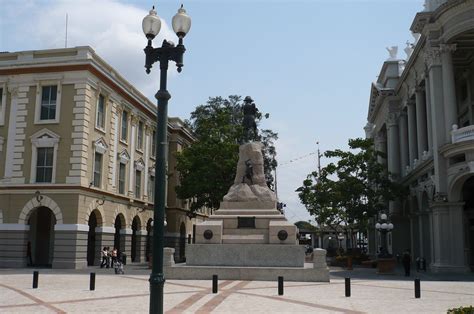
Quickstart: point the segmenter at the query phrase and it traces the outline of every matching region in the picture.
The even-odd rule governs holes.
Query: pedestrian
[[[114,248],[111,253],[112,260],[112,264],[111,267],[114,267],[116,262],[117,262],[117,260],[118,252],[116,248],[114,246]]]
[[[31,243],[29,240],[27,243],[27,266],[33,266],[32,254]]]
[[[405,272],[405,276],[410,276],[410,272],[411,260],[410,251],[408,248],[403,254],[402,258],[402,262]]]
[[[102,251],[101,252],[101,261],[100,268],[104,268],[102,267],[107,266],[108,269],[109,267],[108,263],[108,259],[107,255],[108,255],[107,247],[104,247]]]

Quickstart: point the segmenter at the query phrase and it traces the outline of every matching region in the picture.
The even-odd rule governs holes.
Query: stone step
[[[223,234],[226,235],[268,235],[270,229],[266,228],[254,228],[256,229],[250,228],[239,228],[241,229],[233,228],[224,228],[223,230]]]

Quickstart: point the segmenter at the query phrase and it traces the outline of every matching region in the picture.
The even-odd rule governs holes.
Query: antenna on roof
[[[68,30],[68,15],[66,12],[66,25],[65,29],[66,27],[65,38],[65,48],[67,48],[67,44]]]

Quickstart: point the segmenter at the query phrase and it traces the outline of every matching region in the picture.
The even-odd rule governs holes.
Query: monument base
[[[211,280],[213,275],[217,275],[220,280],[248,280],[271,281],[277,281],[279,276],[283,276],[285,281],[314,282],[330,282],[329,271],[326,262],[326,251],[321,249],[316,249],[313,253],[313,258],[312,263],[305,263],[300,267],[282,267],[230,266],[195,266],[185,263],[179,264],[175,264],[173,258],[174,248],[164,248],[164,271],[166,279],[187,280]]]
[[[304,247],[300,245],[259,244],[195,244],[187,246],[187,257],[186,264],[189,266],[230,266],[253,267],[304,267],[304,262],[305,256]]]

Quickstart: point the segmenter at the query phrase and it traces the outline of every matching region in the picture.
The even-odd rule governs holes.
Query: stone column
[[[463,212],[463,203],[434,202],[432,205],[433,211],[434,245],[434,261],[431,269],[435,272],[466,272],[469,270],[464,261]]]
[[[146,260],[145,251],[146,253],[146,247],[147,231],[143,229],[142,230],[138,230],[136,235],[137,237],[137,247],[136,262],[145,262]]]
[[[151,146],[151,125],[147,124],[145,130],[145,135],[144,156],[144,161],[145,165],[144,174],[144,181],[143,196],[143,200],[148,203],[149,198],[148,193],[149,187],[148,189],[149,173],[149,162]]]
[[[27,246],[30,227],[29,225],[19,224],[11,224],[8,223],[4,224],[0,224],[0,268],[25,268],[29,262],[26,257],[27,255]]]
[[[54,250],[52,268],[82,269],[87,267],[87,245],[89,226],[81,224],[56,224],[54,228]]]
[[[419,213],[418,218],[418,226],[419,244],[419,257],[424,257],[425,252],[424,247],[423,238],[424,240],[423,231],[423,224],[422,213]]]
[[[407,102],[408,112],[408,124],[409,146],[409,160],[410,166],[414,165],[414,160],[418,158],[417,149],[417,138],[416,115],[416,105],[414,101],[410,100]]]
[[[133,230],[131,229],[121,229],[120,232],[120,245],[119,252],[123,253],[127,255],[127,263],[131,263],[131,241]]]
[[[397,120],[397,113],[389,113],[389,117],[387,121],[387,135],[388,144],[387,146],[388,150],[387,154],[388,160],[388,170],[391,174],[395,180],[400,174],[400,159],[399,136],[399,130]]]
[[[428,150],[427,135],[426,107],[425,97],[424,93],[425,93],[423,89],[417,86],[416,91],[416,116],[417,136],[417,140],[418,160],[423,160],[423,156],[424,152]]]
[[[402,175],[402,176],[406,174],[406,167],[410,165],[409,163],[408,140],[408,121],[407,114],[404,110],[400,113],[399,122],[399,129],[400,135],[399,133],[400,141],[400,153],[401,167],[400,171]]]
[[[439,154],[438,149],[446,143],[445,121],[444,114],[443,74],[442,72],[440,56],[440,51],[437,47],[432,47],[428,44],[425,59],[429,74],[429,82],[431,114],[432,128],[433,150],[434,167],[435,173],[434,178],[435,188],[438,193],[446,193],[447,189],[447,178],[446,161],[443,156]]]
[[[431,106],[430,95],[430,84],[428,74],[426,74],[425,81],[425,101],[426,105],[427,127],[427,134],[428,154],[432,156],[433,150],[433,142],[432,138],[433,134],[432,127]]]
[[[451,133],[453,125],[458,123],[458,118],[456,97],[455,86],[454,71],[452,59],[452,54],[456,49],[456,44],[441,44],[440,47],[442,67],[443,79],[444,102],[445,120],[445,129],[446,143],[449,143],[451,140]]]

